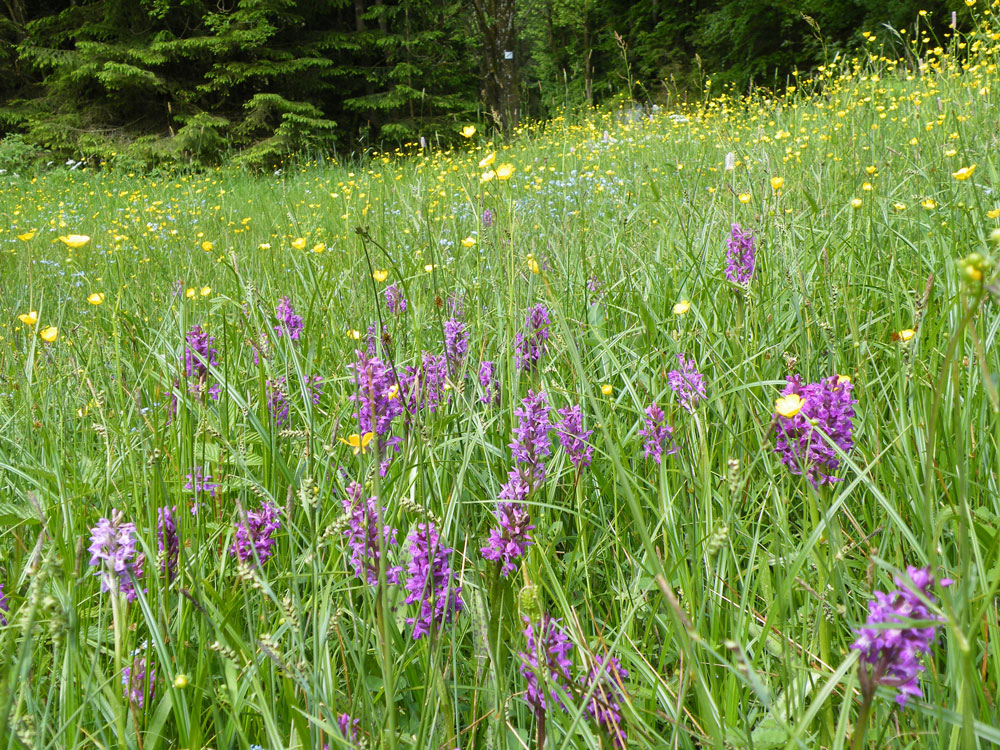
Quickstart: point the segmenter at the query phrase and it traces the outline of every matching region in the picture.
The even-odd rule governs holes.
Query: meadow
[[[413,148],[351,164],[303,161],[262,176],[233,170],[149,175],[86,167],[0,177],[0,298],[0,745],[7,748],[240,748],[833,748],[983,748],[1000,744],[1000,532],[998,350],[1000,23],[984,5],[972,33],[932,39],[921,22],[898,32],[908,53],[841,58],[795,79],[786,94],[714,92],[677,110],[610,107],[525,126],[506,144],[469,128],[462,149]]]

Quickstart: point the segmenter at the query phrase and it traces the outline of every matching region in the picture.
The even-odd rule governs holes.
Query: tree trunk
[[[519,62],[516,58],[517,35],[515,22],[516,0],[473,0],[477,25],[483,40],[481,67],[483,78],[483,91],[485,104],[490,114],[504,132],[508,132],[518,124],[520,117],[520,103],[517,71]]]

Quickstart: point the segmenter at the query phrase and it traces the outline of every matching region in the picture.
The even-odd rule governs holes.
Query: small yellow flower
[[[468,248],[473,247],[476,243],[475,237],[468,236],[461,241],[462,246]]]
[[[894,202],[893,206],[896,211],[903,211],[906,209],[906,205],[904,203],[898,202]]]
[[[399,393],[399,384],[394,384],[387,393],[387,399],[392,400],[398,397]]]
[[[848,384],[852,382],[850,376],[844,375],[838,375],[837,383],[838,385],[843,384]]]
[[[466,138],[472,138],[476,134],[477,130],[474,125],[467,125],[460,131],[462,136]]]
[[[971,177],[976,168],[975,164],[968,167],[962,167],[951,175],[956,179],[962,181],[966,180]]]
[[[425,264],[424,268],[425,272],[430,273],[432,273],[434,269],[437,266],[434,264]]]
[[[487,171],[482,174],[480,179],[482,183],[487,183],[493,180],[496,176],[496,172],[492,169]]]
[[[915,334],[916,333],[914,329],[905,329],[898,332],[898,339],[903,342],[907,342],[914,338]]]
[[[27,313],[18,315],[18,319],[23,323],[28,326],[32,326],[36,324],[38,319],[38,312],[33,310]]]
[[[318,254],[323,253],[327,249],[324,243],[317,243],[312,247],[312,252]]]
[[[361,336],[360,330],[352,329],[348,329],[347,334],[348,338],[355,340],[359,340]]]
[[[29,241],[35,237],[37,232],[35,230],[27,232],[17,235],[18,240],[26,242]]]
[[[200,292],[201,296],[205,297],[210,295],[213,289],[209,286],[205,286],[200,289]]]
[[[751,195],[748,193],[741,193],[737,196],[739,201],[744,204],[749,204],[751,200]]]
[[[674,304],[672,310],[673,314],[678,316],[686,314],[689,310],[692,304],[686,299],[682,299],[682,300]]]
[[[770,183],[773,190],[779,191],[783,188],[784,184],[784,177],[773,177],[770,179]]]
[[[178,689],[183,689],[188,686],[189,679],[186,674],[178,673],[173,682],[173,686]]]
[[[492,152],[480,161],[478,165],[480,169],[485,169],[494,163],[496,156],[496,152]]]
[[[863,202],[861,198],[854,197],[850,200],[850,204],[852,208],[857,209],[862,208]]]
[[[201,242],[201,247],[204,252],[208,253],[214,251],[214,244],[210,241],[206,241]]]
[[[367,432],[363,435],[356,434],[351,434],[348,439],[338,437],[339,441],[349,446],[353,449],[353,455],[364,454],[368,445],[372,440],[374,432]]]
[[[49,326],[39,331],[39,335],[46,343],[53,343],[57,339],[58,333],[58,328],[54,326]]]
[[[303,250],[306,246],[306,239],[303,237],[299,237],[292,241],[291,244],[292,247],[297,250]]]
[[[86,235],[71,234],[60,236],[57,238],[70,248],[75,249],[81,248],[89,242],[91,238]]]
[[[975,5],[977,0],[965,0],[965,4],[969,7],[971,7]]]
[[[862,190],[865,191],[872,191],[873,187],[872,183],[868,182],[864,182],[862,186]]]
[[[996,208],[986,212],[989,219],[997,219],[1000,214],[1000,208]]]
[[[388,276],[388,270],[376,269],[372,274],[373,278],[380,283],[384,282]]]
[[[800,395],[792,393],[778,398],[775,403],[775,412],[781,416],[788,418],[793,417],[799,413],[805,403],[803,398]]]
[[[508,180],[511,177],[515,170],[514,164],[505,163],[496,168],[496,176],[499,180],[504,181]]]
[[[96,306],[102,304],[105,299],[105,293],[96,292],[91,294],[87,298],[87,302],[91,304]]]
[[[194,299],[196,296],[196,290],[193,288],[188,288],[185,293],[185,297],[189,299]]]
[[[259,249],[264,250],[268,250],[272,247],[270,243],[262,243],[259,245]]]
[[[930,198],[921,201],[921,206],[929,210],[935,209],[937,206],[936,201]]]
[[[610,384],[605,384],[601,386],[601,393],[605,396],[610,397],[613,393],[613,386]]]

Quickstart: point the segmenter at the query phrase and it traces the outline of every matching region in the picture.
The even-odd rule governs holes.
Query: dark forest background
[[[466,122],[507,132],[526,118],[546,118],[566,106],[597,104],[619,95],[647,104],[669,104],[701,89],[707,75],[718,85],[781,87],[792,68],[807,69],[861,45],[863,30],[903,49],[897,30],[912,26],[921,8],[929,13],[920,20],[944,34],[955,10],[961,26],[968,10],[961,0],[407,0],[0,0],[0,130],[6,152],[47,152],[93,160],[127,157],[145,165],[176,161],[207,165],[227,156],[248,165],[271,166],[291,154],[355,154],[423,139],[436,144],[452,142]]]

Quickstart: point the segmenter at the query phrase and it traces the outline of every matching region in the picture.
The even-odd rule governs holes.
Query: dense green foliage
[[[886,31],[911,23],[919,7],[927,8],[932,28],[944,29],[956,9],[964,25],[969,12],[962,0],[657,0],[377,0],[7,0],[0,14],[0,128],[27,136],[27,145],[79,159],[108,159],[123,154],[140,165],[169,161],[209,163],[234,150],[246,164],[273,165],[291,153],[329,154],[333,148],[351,153],[418,140],[452,141],[460,125],[471,120],[510,129],[523,117],[547,117],[562,105],[599,102],[621,91],[650,104],[700,88],[705,70],[727,83],[779,85],[796,66],[808,69],[857,42],[860,30]]]

